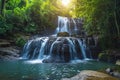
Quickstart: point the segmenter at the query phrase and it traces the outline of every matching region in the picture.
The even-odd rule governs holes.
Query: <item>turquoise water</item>
[[[40,63],[34,62],[23,60],[19,60],[17,61],[0,61],[0,80],[60,80],[62,78],[67,77],[71,77],[75,75],[81,71],[82,70],[98,70],[109,67],[114,66],[111,64],[95,61],[82,61],[78,63]]]

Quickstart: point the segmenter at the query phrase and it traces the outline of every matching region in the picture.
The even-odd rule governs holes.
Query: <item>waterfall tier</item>
[[[71,35],[80,35],[82,33],[83,19],[81,18],[77,18],[73,19],[75,18],[70,18],[66,17],[58,16],[58,25],[56,29],[56,34],[60,32],[67,32]]]
[[[25,44],[23,52],[24,54],[23,53],[23,58],[32,59],[38,59],[42,61],[43,62],[49,63],[50,62],[70,62],[72,60],[78,60],[78,59],[82,60],[87,58],[91,58],[89,50],[85,43],[84,39],[80,39],[71,37],[42,37],[38,38],[30,40]]]

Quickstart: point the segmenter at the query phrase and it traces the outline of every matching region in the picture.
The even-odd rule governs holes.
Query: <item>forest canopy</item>
[[[43,32],[47,29],[53,29],[57,26],[53,23],[55,23],[57,19],[57,16],[63,16],[77,18],[83,18],[84,20],[84,26],[83,26],[86,31],[88,35],[95,35],[99,36],[101,40],[100,41],[103,48],[109,48],[114,47],[118,48],[119,47],[115,45],[118,44],[120,44],[120,0],[66,0],[68,1],[64,0],[0,0],[0,35],[4,36],[16,33],[22,33],[20,32],[27,34],[37,34]]]

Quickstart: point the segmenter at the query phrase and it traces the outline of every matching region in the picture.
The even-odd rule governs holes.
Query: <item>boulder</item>
[[[69,33],[67,32],[59,32],[58,34],[57,32],[57,37],[69,37]]]
[[[120,60],[117,60],[116,62],[117,63],[115,64],[120,66]]]
[[[117,70],[109,68],[106,69],[106,73],[107,73],[113,76],[120,78],[120,74]]]
[[[41,62],[46,63],[63,63],[63,61],[59,59],[53,57],[49,57],[51,58],[45,59]]]
[[[99,72],[90,70],[85,70],[83,71],[82,71],[77,75],[71,78],[64,78],[60,80],[120,80],[118,79],[104,73]]]
[[[55,61],[53,59],[49,58],[50,59],[45,59],[41,62],[46,63],[53,63]]]

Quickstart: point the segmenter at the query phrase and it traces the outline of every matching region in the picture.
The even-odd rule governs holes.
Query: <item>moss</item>
[[[108,57],[109,55],[105,53],[100,53],[98,57],[100,61],[104,61],[107,62],[108,61]]]
[[[57,35],[57,37],[69,37],[69,33],[67,32],[59,32]]]
[[[26,42],[26,40],[22,37],[18,37],[16,40],[16,45],[20,47],[24,46]]]
[[[27,41],[27,40],[26,36],[20,34],[16,34],[14,37],[15,43],[17,46],[22,47],[24,46]]]

